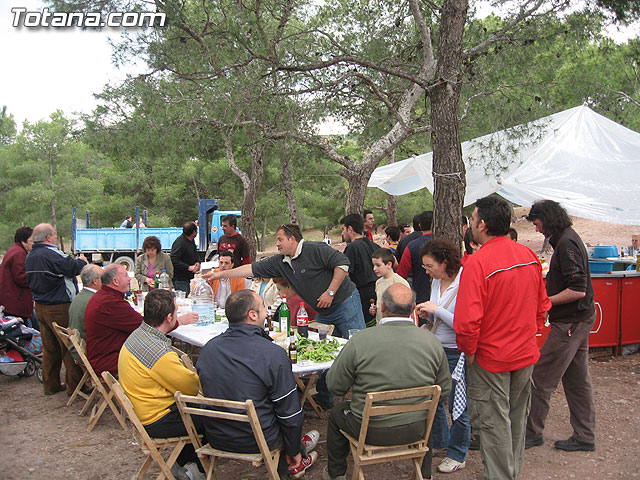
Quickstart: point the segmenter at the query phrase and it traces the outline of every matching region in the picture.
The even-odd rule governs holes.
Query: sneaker
[[[193,462],[189,462],[182,467],[186,470],[188,480],[206,480],[205,475],[199,469],[197,464]]]
[[[554,443],[554,448],[567,451],[595,451],[595,443],[582,442],[572,437],[568,438],[570,439],[564,440],[559,440]]]
[[[525,449],[528,449],[532,447],[543,445],[544,443],[543,436],[535,438],[533,437],[526,437],[525,440]]]
[[[314,450],[319,440],[320,436],[319,432],[316,430],[312,430],[304,434],[302,438],[302,442],[307,452],[310,452]]]
[[[328,471],[328,467],[326,467],[323,472],[322,475],[322,480],[346,480],[346,475],[340,475],[336,477],[332,477],[330,476]]]
[[[460,462],[453,459],[449,457],[445,457],[445,458],[440,464],[437,468],[438,471],[442,473],[451,473],[462,469],[466,467],[466,462]]]
[[[302,478],[307,470],[315,463],[318,458],[318,453],[314,451],[309,452],[307,458],[302,458],[302,462],[301,462],[300,466],[294,469],[289,469],[289,473],[291,477],[295,479]]]
[[[187,470],[183,467],[175,463],[170,469],[173,476],[176,480],[190,480],[187,473]]]

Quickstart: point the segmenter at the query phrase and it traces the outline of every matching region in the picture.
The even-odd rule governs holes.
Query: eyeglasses
[[[423,269],[428,270],[433,270],[434,268],[434,266],[432,265],[424,265],[423,263],[422,267]]]

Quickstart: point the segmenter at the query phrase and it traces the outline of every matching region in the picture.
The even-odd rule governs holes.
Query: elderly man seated
[[[249,398],[253,400],[267,443],[271,449],[283,447],[285,455],[281,455],[278,470],[281,476],[289,473],[295,478],[301,478],[307,469],[316,461],[318,454],[312,451],[320,437],[317,431],[311,431],[302,437],[303,413],[297,388],[288,356],[284,349],[273,343],[263,329],[267,313],[262,299],[253,291],[245,289],[231,294],[227,300],[225,310],[229,323],[229,329],[224,333],[210,340],[201,351],[197,365],[204,396],[236,401],[244,401]],[[242,453],[254,453],[260,451],[249,423],[222,421],[208,418],[204,421],[206,437],[211,446],[218,449]]]
[[[124,294],[130,290],[130,278],[125,268],[118,264],[111,264],[104,268],[102,278],[102,288],[89,300],[85,312],[85,326],[87,342],[87,357],[96,374],[100,376],[103,371],[109,371],[116,377],[118,373],[118,355],[122,346],[129,335],[141,325],[143,317],[133,309],[130,303],[124,299]],[[193,323],[197,321],[197,313],[189,313],[178,318],[178,325]]]
[[[165,335],[177,326],[177,310],[174,293],[162,289],[150,292],[145,298],[143,323],[127,338],[119,353],[118,361],[119,381],[133,405],[136,414],[151,437],[165,438],[183,436],[187,434],[174,400],[175,391],[179,391],[189,395],[196,395],[199,390],[199,380],[197,375],[182,364],[177,354],[171,347],[171,340]],[[178,466],[171,470],[178,479],[204,479],[204,475],[199,471],[199,463],[192,444],[188,444],[183,449],[177,461]],[[193,419],[197,430],[202,432],[202,417],[194,416]]]
[[[226,301],[230,294],[234,292],[245,288],[245,278],[220,278],[222,279],[211,280],[210,284],[214,292],[214,299],[218,308],[225,308]],[[233,263],[233,253],[230,251],[223,251],[219,253],[219,268],[214,270],[216,272],[230,270],[234,268]]]
[[[83,290],[74,298],[69,309],[69,328],[78,330],[81,337],[86,343],[85,320],[85,312],[89,301],[98,290],[100,290],[102,285],[101,278],[103,271],[102,267],[92,264],[88,264],[82,270],[80,275],[83,286]],[[79,363],[80,357],[72,344],[69,348],[74,359]]]
[[[441,397],[447,398],[451,388],[451,379],[446,355],[438,339],[428,330],[416,327],[410,317],[415,305],[415,294],[405,285],[395,284],[388,287],[382,297],[381,310],[383,318],[377,327],[360,331],[346,344],[334,362],[327,375],[326,380],[329,390],[337,395],[345,395],[350,388],[352,392],[352,402],[336,403],[330,411],[328,422],[327,443],[328,466],[323,473],[323,480],[346,480],[347,461],[349,442],[340,429],[357,439],[361,426],[366,393],[417,387],[437,384],[442,388]],[[372,418],[370,422],[366,442],[375,445],[391,445],[414,442],[425,436],[426,412],[412,412]],[[431,457],[428,453],[422,466],[422,474],[427,478],[431,478]]]

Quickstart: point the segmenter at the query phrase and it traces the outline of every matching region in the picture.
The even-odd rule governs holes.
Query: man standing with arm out
[[[69,309],[69,328],[78,330],[82,339],[86,342],[85,319],[85,312],[89,301],[98,290],[100,290],[102,285],[101,278],[103,271],[101,266],[90,264],[83,268],[80,275],[83,286],[83,290],[74,298]],[[69,348],[73,357],[77,362],[81,361],[80,357],[72,344]]]
[[[197,249],[194,240],[197,235],[197,227],[195,223],[190,221],[185,223],[183,227],[183,234],[178,237],[173,243],[170,255],[174,268],[174,272],[173,283],[175,288],[189,294],[190,280],[194,278],[194,274],[200,270],[200,261]]]
[[[72,300],[78,292],[76,277],[87,263],[86,257],[82,256],[74,259],[57,248],[57,231],[49,224],[39,224],[34,228],[32,236],[34,246],[26,258],[25,265],[27,278],[35,304],[36,315],[39,321],[43,344],[43,384],[45,396],[54,394],[65,389],[65,385],[60,383],[60,375],[61,363],[64,362],[66,371],[66,389],[68,394],[72,394],[83,375],[81,368],[75,363],[69,351],[55,333],[52,322],[64,327],[69,327],[69,308]]]
[[[546,312],[551,306],[546,294],[539,261],[534,252],[506,236],[509,231],[512,209],[505,200],[495,197],[485,197],[478,200],[471,218],[471,227],[475,241],[482,244],[482,248],[469,257],[462,272],[456,306],[454,327],[458,349],[467,355],[468,411],[473,430],[480,438],[480,449],[484,467],[483,479],[488,480],[516,480],[520,475],[524,454],[526,421],[530,404],[531,376],[533,366],[540,356],[535,335],[542,328]]]
[[[319,314],[315,321],[334,324],[339,335],[348,339],[348,329],[364,329],[365,327],[358,291],[348,278],[349,261],[346,256],[322,242],[308,242],[303,239],[298,226],[293,224],[284,224],[276,231],[276,245],[280,254],[227,271],[211,272],[202,276],[209,282],[222,278],[240,278],[249,277],[272,278],[283,277],[304,302],[312,306]]]
[[[229,330],[207,342],[201,352],[197,364],[204,396],[236,401],[253,400],[269,449],[284,447],[285,455],[281,455],[278,470],[281,476],[287,474],[287,462],[294,478],[299,478],[317,460],[317,452],[311,452],[317,442],[319,436],[317,431],[312,431],[300,439],[304,417],[290,361],[285,350],[272,342],[263,329],[267,313],[263,300],[254,292],[246,289],[232,293],[227,300],[225,312],[229,322]],[[212,419],[204,419],[206,439],[213,448],[242,453],[254,453],[260,451],[249,423],[225,422]]]
[[[552,305],[549,315],[551,330],[541,350],[541,356],[534,368],[531,408],[527,423],[527,448],[543,444],[543,431],[549,408],[549,401],[561,378],[570,414],[570,422],[574,432],[569,439],[556,441],[555,448],[568,451],[595,451],[595,408],[591,378],[588,363],[588,337],[595,320],[594,292],[591,280],[587,252],[581,239],[571,227],[572,222],[564,208],[557,202],[550,200],[541,200],[533,204],[527,219],[535,225],[536,231],[548,238],[554,250],[547,276],[546,288]]]
[[[220,252],[227,251],[232,253],[233,259],[233,266],[237,267],[251,263],[251,259],[250,255],[249,246],[246,240],[237,230],[237,219],[235,215],[229,214],[221,218],[221,227],[224,233],[224,235],[219,238],[218,245],[218,251]]]
[[[366,393],[438,384],[441,388],[441,397],[447,398],[451,389],[451,380],[447,359],[439,341],[431,332],[416,327],[410,317],[415,305],[415,295],[406,285],[392,284],[382,295],[382,320],[377,327],[360,332],[349,340],[334,362],[327,375],[327,386],[335,395],[345,395],[350,388],[352,392],[352,401],[335,404],[329,414],[327,441],[328,467],[323,473],[323,480],[344,480],[347,468],[347,458],[349,451],[349,441],[339,430],[343,430],[357,439],[361,425]],[[367,443],[378,445],[390,445],[413,442],[424,436],[426,419],[423,411],[391,416],[377,417],[371,420],[367,435]],[[430,478],[430,454],[423,463],[423,474]]]

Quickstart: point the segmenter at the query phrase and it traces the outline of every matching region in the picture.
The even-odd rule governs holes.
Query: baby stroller
[[[42,343],[40,334],[37,330],[27,327],[23,324],[21,319],[9,317],[0,319],[0,373],[10,376],[17,375],[23,377],[36,375],[39,381],[42,382]]]

